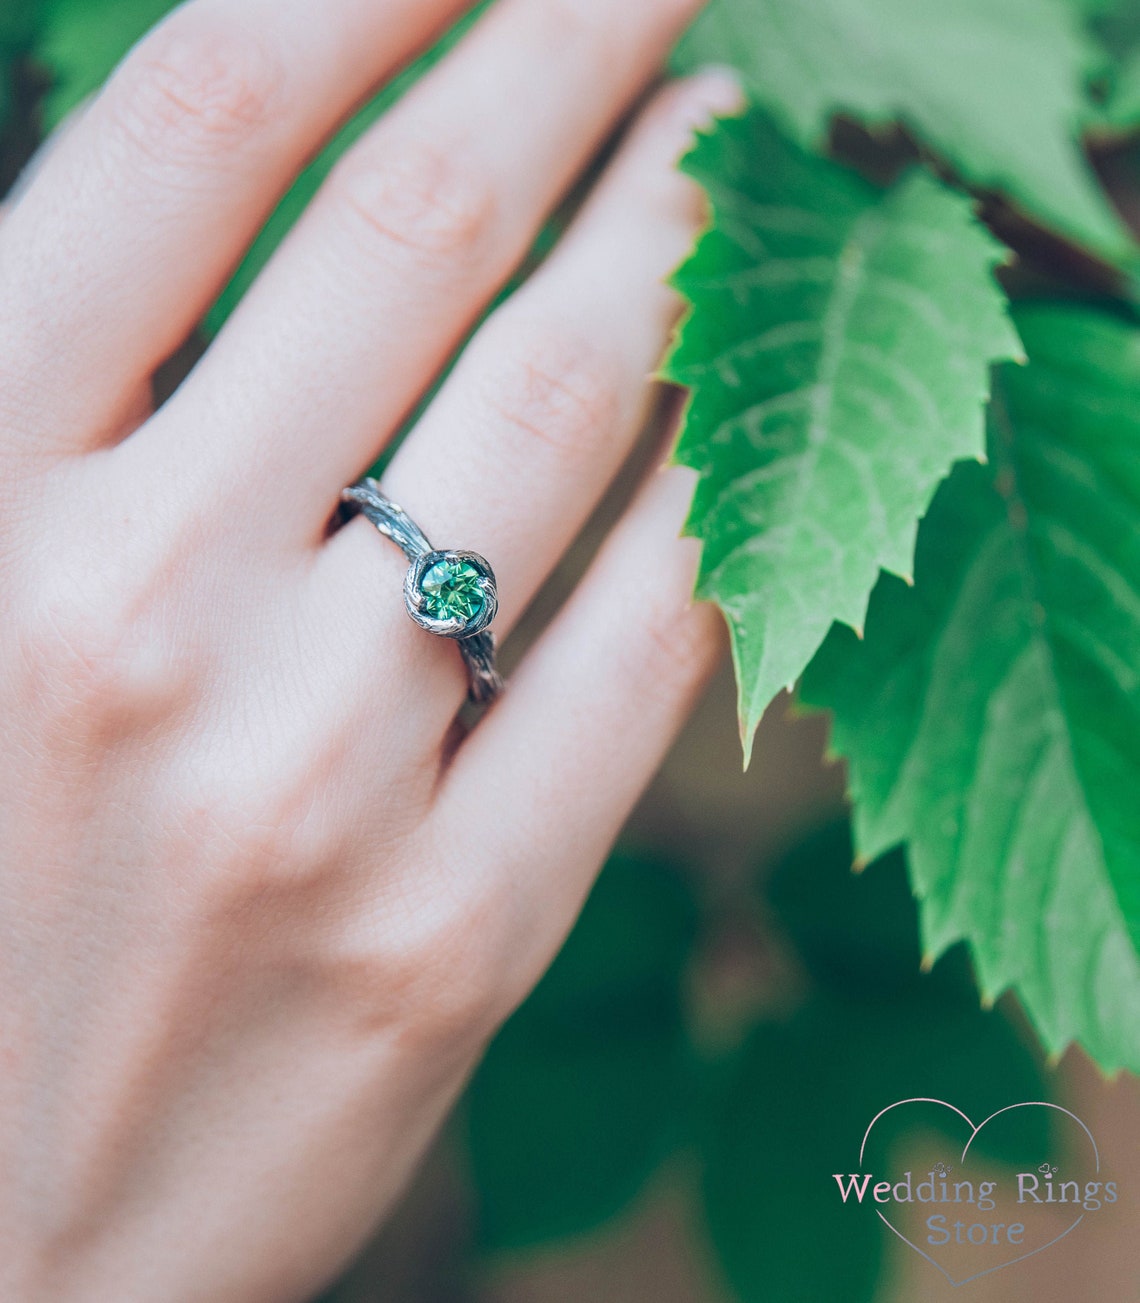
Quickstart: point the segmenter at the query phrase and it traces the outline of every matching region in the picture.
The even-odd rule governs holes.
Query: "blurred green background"
[[[983,1011],[960,946],[923,973],[915,912],[900,852],[853,874],[840,767],[825,760],[826,726],[819,718],[796,719],[781,698],[765,718],[752,771],[742,776],[732,721],[733,684],[727,674],[715,684],[599,880],[578,926],[547,977],[494,1041],[444,1137],[397,1215],[323,1303],[561,1303],[572,1300],[631,1303],[940,1303],[942,1299],[1063,1301],[1140,1298],[1135,1197],[1126,1184],[1140,1157],[1140,1097],[1131,1078],[1107,1084],[1078,1052],[1047,1066],[1013,1002]],[[1122,1202],[1037,1257],[956,1290],[871,1215],[840,1203],[831,1173],[859,1171],[858,1148],[871,1117],[898,1099],[945,1098],[979,1121],[1004,1105],[1041,1098],[1064,1102],[1089,1123],[1112,1170],[1125,1179]],[[995,1178],[1064,1148],[1041,1110],[1024,1110],[1016,1127],[978,1136],[980,1168]],[[954,1147],[925,1114],[921,1129],[893,1128],[875,1161],[920,1171]]]
[[[1045,1065],[1012,1001],[983,1011],[961,947],[924,973],[901,852],[853,874],[842,768],[826,761],[826,721],[792,718],[786,698],[777,699],[762,724],[751,772],[741,774],[732,678],[726,668],[631,823],[564,951],[540,986],[495,1039],[450,1124],[401,1207],[322,1303],[649,1303],[931,1303],[963,1296],[871,1216],[856,1216],[836,1198],[832,1172],[855,1170],[866,1123],[885,1105],[911,1096],[941,1096],[977,1118],[1026,1099],[1063,1100],[1092,1126],[1107,1160],[1126,1179],[1121,1203],[1048,1252],[968,1286],[971,1303],[1140,1299],[1134,1180],[1140,1181],[1140,1101],[1134,1080],[1105,1083],[1078,1053]],[[93,90],[128,43],[170,6],[167,0],[0,0],[0,191],[12,183],[42,133]],[[215,326],[328,170],[326,153],[291,191],[208,323]],[[979,1156],[992,1168],[1036,1162],[1052,1144],[1042,1112],[1029,1112]],[[633,465],[530,617],[533,633],[563,596],[639,470]],[[1121,208],[1136,215],[1140,168],[1132,147],[1104,149],[1095,160]],[[890,1133],[891,1166],[921,1163],[948,1141],[928,1129]],[[341,131],[338,148],[356,136],[400,90],[400,82]]]

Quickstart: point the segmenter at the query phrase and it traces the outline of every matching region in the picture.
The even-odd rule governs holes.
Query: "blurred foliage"
[[[588,1230],[626,1205],[682,1135],[692,1077],[682,1018],[681,982],[696,934],[696,908],[681,879],[659,862],[626,854],[614,857],[599,881],[569,941],[537,989],[496,1038],[470,1087],[466,1108],[472,1164],[480,1201],[480,1241],[487,1248],[515,1247]]]
[[[42,29],[44,0],[4,0],[0,13],[0,194],[13,177],[21,159],[10,165],[7,158],[16,146],[10,142],[11,133],[19,133],[19,125],[16,120],[20,98],[19,81],[21,67],[35,45]]]
[[[1086,85],[1104,59],[1085,27],[1083,14],[1067,0],[820,0],[810,5],[789,4],[787,0],[712,0],[676,53],[678,67],[728,58],[741,68],[755,101],[770,109],[796,138],[809,146],[825,142],[831,117],[840,111],[871,125],[898,121],[925,143],[971,187],[1004,192],[1033,217],[1110,260],[1134,261],[1136,248],[1079,148],[1079,131],[1092,113]]]
[[[713,200],[714,225],[678,278],[691,302],[678,378],[698,384],[680,447],[707,475],[689,525],[714,551],[726,535],[748,560],[776,555],[798,582],[779,606],[765,599],[759,564],[721,600],[734,627],[747,737],[769,694],[801,674],[832,619],[849,627],[828,636],[806,694],[833,710],[837,741],[853,759],[859,851],[887,858],[853,879],[846,832],[833,831],[789,858],[771,883],[769,907],[804,975],[784,1016],[757,1020],[734,1052],[711,1057],[686,994],[713,925],[679,879],[651,859],[621,856],[607,869],[562,958],[492,1046],[464,1105],[488,1251],[584,1232],[626,1207],[669,1155],[696,1155],[708,1232],[724,1273],[743,1300],[868,1300],[880,1269],[883,1244],[826,1197],[830,1171],[849,1167],[862,1126],[886,1102],[920,1092],[942,1094],[974,1114],[1042,1093],[1037,1063],[1001,1013],[981,1011],[960,945],[920,974],[917,919],[898,842],[909,842],[908,862],[931,952],[965,936],[990,995],[1012,984],[1054,1051],[1075,1037],[1107,1065],[1135,1065],[1140,838],[1131,808],[1140,773],[1130,726],[1140,677],[1134,471],[1137,250],[1080,148],[1085,125],[1134,149],[1140,8],[1111,0],[716,0],[677,54],[677,67],[708,60],[737,66],[754,103],[743,121],[717,125],[690,163]],[[6,0],[0,16],[0,118],[7,159],[21,156],[38,120],[51,126],[93,91],[166,3],[155,0]],[[995,327],[994,244],[965,216],[966,200],[982,197],[994,228],[1019,256],[1015,284],[1054,299],[1082,299],[1051,317],[1051,369],[999,374],[1007,459],[994,470],[959,466],[926,514],[930,486],[956,456],[975,456],[993,359],[1015,351]],[[483,4],[346,123],[280,202],[206,323],[216,331],[341,154],[476,17]],[[1102,962],[1085,908],[1091,900],[1112,926],[1109,977],[1058,1015],[1050,1002],[1055,956],[1078,974]],[[1006,668],[1042,670],[1053,694],[1012,692],[993,665],[1021,640]],[[1027,792],[1036,802],[1026,838],[1001,838],[1001,820]],[[768,679],[753,674],[748,656],[762,644],[795,650]],[[1037,1149],[1042,1137],[1005,1133],[1004,1161]],[[1015,951],[1003,926],[1011,881],[1020,884]],[[1051,762],[1034,769],[1033,741],[1052,729]],[[874,589],[865,644],[858,636],[878,565],[890,571]],[[910,457],[934,429],[945,437],[932,456]],[[940,385],[965,407],[947,423]],[[891,234],[910,257],[878,258]],[[37,104],[35,66],[53,79]],[[965,555],[973,583],[954,588]],[[914,357],[917,336],[943,340]],[[1048,905],[1063,880],[1068,906]]]
[[[470,1086],[464,1114],[484,1252],[533,1245],[590,1229],[626,1206],[670,1155],[697,1156],[705,1220],[719,1266],[744,1303],[867,1303],[876,1293],[887,1230],[875,1219],[860,1217],[836,1199],[831,1173],[857,1170],[859,1145],[869,1121],[889,1103],[912,1097],[941,1097],[980,1119],[1001,1106],[1048,1095],[1038,1061],[1001,1012],[982,1010],[962,947],[952,950],[928,973],[921,972],[916,915],[901,854],[896,852],[858,876],[852,873],[850,831],[843,825],[825,829],[785,858],[769,883],[766,908],[804,973],[780,1014],[760,1018],[737,1048],[710,1058],[684,993],[713,923],[677,877],[650,857],[617,856],[608,864],[566,948],[533,995],[503,1029]],[[1011,1164],[1036,1159],[1047,1142],[1042,1114],[1026,1110],[1014,1128],[977,1137],[985,1158]],[[873,1156],[884,1164],[915,1134],[883,1129],[890,1148]]]
[[[1100,80],[1105,124],[1112,130],[1127,135],[1140,127],[1140,4],[1118,0],[1118,3],[1106,3],[1093,15],[1092,26],[1107,53]]]
[[[942,1097],[979,1120],[1003,1104],[1042,1097],[1047,1090],[1037,1062],[1000,1013],[982,1011],[962,948],[952,951],[926,976],[920,970],[915,907],[907,886],[905,866],[897,851],[859,876],[852,874],[850,832],[841,826],[824,830],[782,862],[770,886],[771,906],[811,977],[808,995],[790,1019],[756,1026],[717,1105],[707,1144],[704,1197],[709,1230],[724,1271],[745,1303],[767,1299],[817,1303],[854,1303],[875,1297],[887,1232],[877,1219],[860,1218],[836,1199],[831,1173],[887,1168],[898,1148],[917,1139],[909,1129],[890,1133],[891,1147],[858,1164],[858,1147],[868,1123],[882,1108],[901,1099]],[[985,1130],[977,1137],[990,1160],[1014,1164],[1037,1156],[1045,1142],[1042,1115],[1025,1111],[1018,1131],[1003,1134],[995,1151]]]

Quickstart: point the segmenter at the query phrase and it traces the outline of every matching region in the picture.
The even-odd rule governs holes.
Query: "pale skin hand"
[[[472,35],[349,154],[191,377],[156,415],[149,412],[149,375],[192,328],[290,177],[348,110],[458,12],[455,0],[194,0],[148,38],[52,150],[0,222],[0,927],[0,1295],[7,1303],[305,1299],[335,1272],[391,1203],[491,1033],[550,963],[625,816],[656,766],[718,654],[717,621],[690,601],[695,545],[677,538],[690,482],[679,470],[653,474],[568,604],[516,671],[507,693],[468,737],[452,727],[466,684],[456,648],[414,627],[401,606],[402,556],[361,518],[325,537],[339,489],[367,466],[528,244],[547,212],[651,77],[695,5],[691,0],[502,0]],[[668,87],[641,116],[563,243],[531,283],[490,319],[396,458],[384,483],[437,544],[477,548],[498,570],[503,638],[588,514],[632,444],[678,304],[662,279],[683,255],[703,215],[697,190],[673,168],[694,124],[735,101],[723,76]]]

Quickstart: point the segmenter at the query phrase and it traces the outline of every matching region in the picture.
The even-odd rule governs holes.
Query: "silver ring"
[[[435,550],[422,531],[402,508],[385,497],[374,478],[366,477],[341,491],[341,500],[349,515],[361,513],[382,533],[398,545],[410,563],[404,582],[404,601],[409,616],[424,630],[456,641],[469,673],[469,699],[482,705],[490,702],[503,690],[503,680],[495,668],[494,636],[488,628],[499,606],[495,578],[491,565],[480,554],[466,550]]]

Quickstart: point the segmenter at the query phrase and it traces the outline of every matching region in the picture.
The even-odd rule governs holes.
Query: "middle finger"
[[[122,445],[127,456],[179,457],[181,494],[193,486],[214,494],[219,483],[240,484],[244,495],[270,465],[289,468],[276,482],[270,514],[252,513],[256,529],[281,524],[298,542],[318,539],[341,486],[368,464],[534,237],[544,216],[654,70],[698,0],[500,0],[459,46],[345,157],[195,372],[144,439]],[[185,467],[184,429],[196,430],[195,457]],[[187,485],[187,476],[201,475],[200,486]]]

